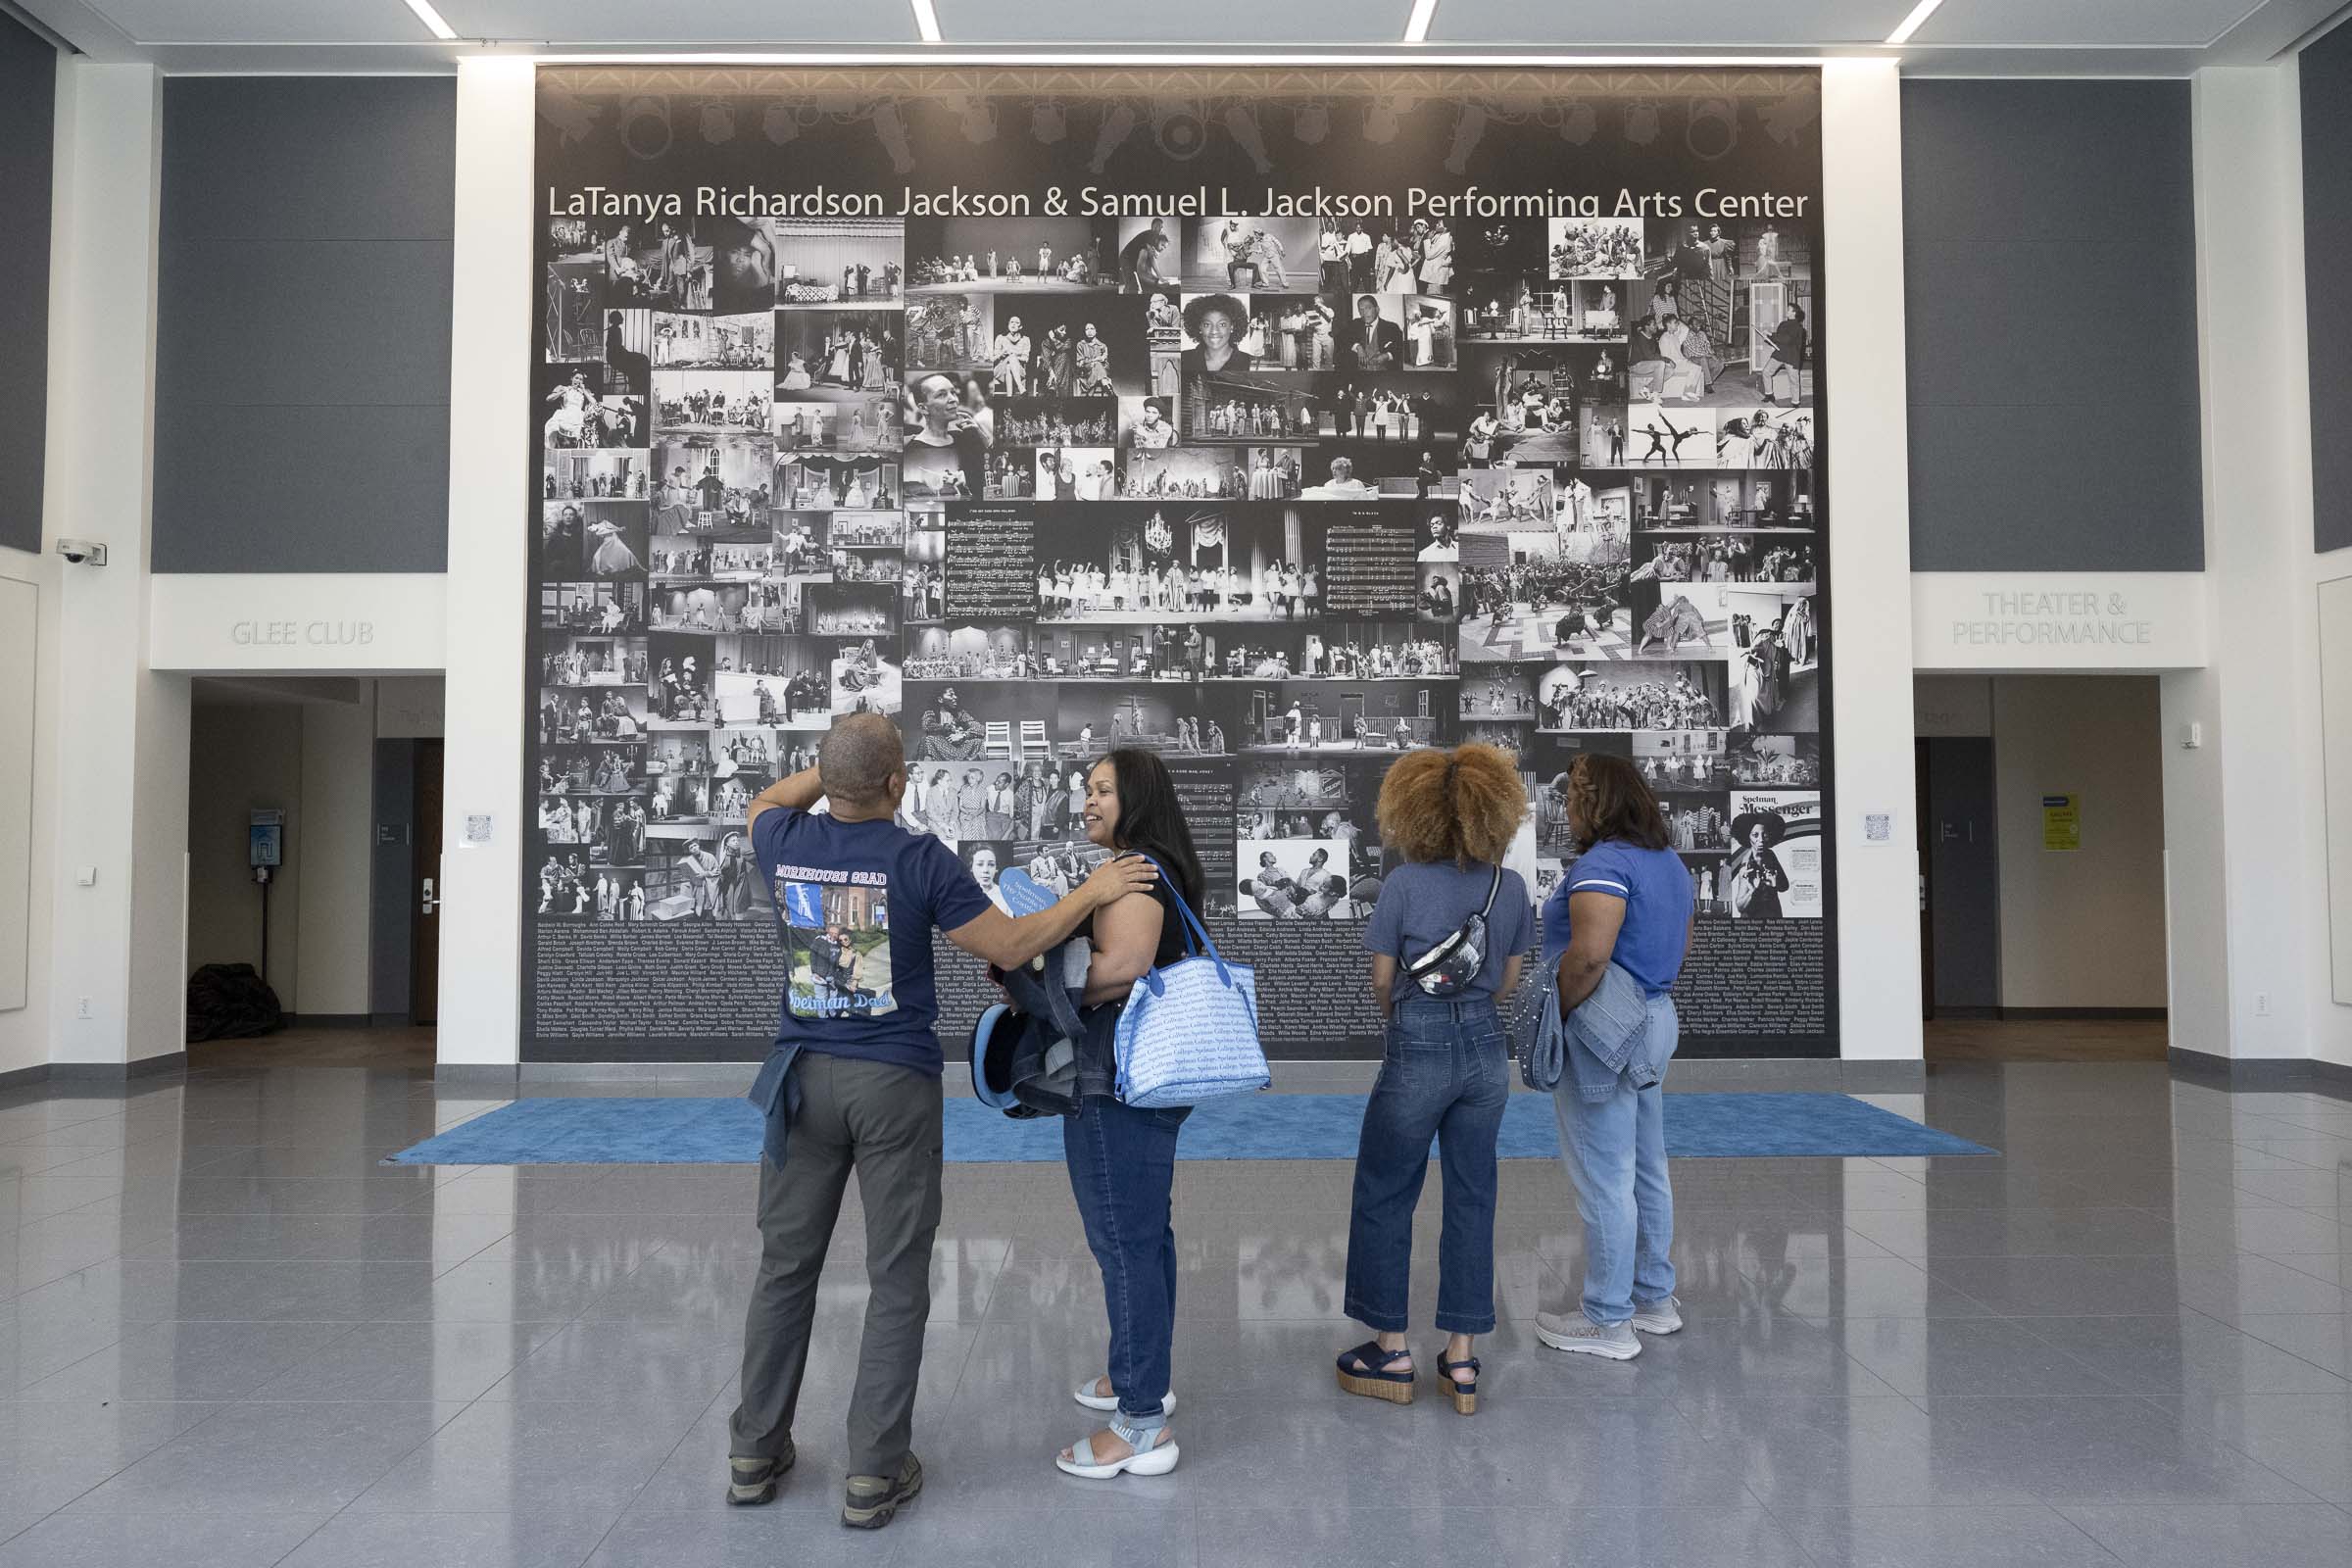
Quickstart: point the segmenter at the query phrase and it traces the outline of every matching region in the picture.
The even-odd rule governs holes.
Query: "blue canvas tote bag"
[[[1136,979],[1114,1030],[1115,1095],[1122,1102],[1141,1108],[1183,1106],[1233,1094],[1262,1090],[1270,1084],[1270,1071],[1258,1040],[1254,967],[1223,958],[1180,893],[1172,901],[1185,922],[1186,956]]]

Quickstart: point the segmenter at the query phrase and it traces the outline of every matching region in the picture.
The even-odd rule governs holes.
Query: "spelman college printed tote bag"
[[[1186,956],[1136,979],[1115,1029],[1116,1097],[1139,1109],[1188,1105],[1228,1095],[1260,1090],[1270,1085],[1270,1072],[1258,1040],[1255,979],[1252,966],[1224,960],[1181,895],[1171,899],[1186,924]]]

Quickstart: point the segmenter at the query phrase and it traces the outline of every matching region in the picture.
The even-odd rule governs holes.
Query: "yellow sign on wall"
[[[2079,851],[2081,847],[2081,812],[2079,796],[2071,794],[2054,794],[2041,797],[2044,851]]]

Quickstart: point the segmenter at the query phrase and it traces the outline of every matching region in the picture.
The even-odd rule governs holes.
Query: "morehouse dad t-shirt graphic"
[[[847,1015],[879,1016],[895,1012],[888,914],[888,875],[878,871],[851,871],[786,864],[778,867],[773,884],[776,906],[782,911],[789,972],[787,1000],[794,1014],[806,1018],[832,1018]]]

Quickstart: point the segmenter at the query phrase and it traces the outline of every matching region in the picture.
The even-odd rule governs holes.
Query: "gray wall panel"
[[[2204,564],[2192,167],[2187,84],[2179,81],[1914,80],[1902,84],[1912,567],[1922,570],[2200,569]]]
[[[2174,318],[2195,318],[2193,254],[2156,253],[2108,242],[1985,241],[1964,247],[1923,246],[1908,259],[1910,340],[1918,348],[1909,365],[1910,400],[1914,406],[1947,403],[2032,404],[2081,402],[2143,387],[2164,395],[2195,394],[2198,364],[2194,332],[2149,331],[2143,314],[2159,298]],[[2128,295],[2096,283],[2134,267],[2144,273]],[[2070,297],[2060,309],[2046,310],[2025,303],[2055,288]],[[1973,343],[1983,352],[1953,352]]]
[[[2193,399],[2168,407],[2135,400],[2032,408],[1953,405],[1911,411],[1909,440],[1914,481],[1911,516],[1915,570],[2198,570],[2202,559],[2183,563],[2178,539],[2164,533],[2165,519],[2201,512],[2201,453],[2170,432],[2185,422],[2193,427],[2199,411]],[[1922,472],[1949,476],[1947,482],[1923,487],[1916,479]],[[1938,544],[1934,558],[1920,560],[1923,537]]]
[[[2193,242],[2193,169],[2188,123],[2188,86],[2185,81],[1949,79],[1904,81],[1902,91],[1907,241],[1969,241],[1984,238],[2094,239],[2164,234]]]
[[[351,406],[298,402],[279,406],[192,404],[170,421],[158,418],[154,569],[160,572],[433,571],[443,569],[448,485],[448,412],[446,407]],[[419,548],[428,531],[433,550]]]
[[[181,238],[445,239],[454,238],[455,81],[448,77],[172,77],[166,82],[163,217],[166,232]]]
[[[2345,284],[2346,259],[2352,259],[2352,26],[2340,26],[2306,49],[2300,56],[2306,259],[2316,550],[2352,547],[2352,444],[2344,435],[2352,426],[2352,291]]]
[[[183,241],[175,242],[163,258],[159,373],[216,403],[273,403],[296,397],[357,403],[447,404],[451,364],[447,319],[452,288],[452,243],[445,241],[324,242],[277,240]],[[440,319],[439,332],[417,331],[417,322]]]
[[[0,251],[0,545],[35,552],[40,548],[44,471],[56,51],[50,44],[5,15],[0,15],[0,212],[9,215],[10,238]]]
[[[165,83],[154,565],[158,571],[436,571],[445,567],[456,97],[448,78],[172,77]]]

